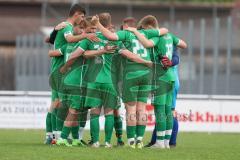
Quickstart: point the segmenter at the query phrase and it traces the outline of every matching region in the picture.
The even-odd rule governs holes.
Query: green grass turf
[[[74,147],[69,148],[62,146],[48,146],[43,144],[44,136],[44,130],[0,130],[0,160],[70,160],[133,160],[196,160],[205,160],[209,159],[224,160],[235,160],[240,159],[240,134],[232,134],[214,133],[210,134],[204,133],[180,133],[178,139],[178,147],[170,150],[148,149],[131,149],[126,147],[122,148],[114,148],[110,149],[100,148],[99,149]],[[145,140],[150,140],[150,133],[146,133]],[[89,139],[87,131],[85,134],[85,140]],[[113,135],[113,143],[117,142],[114,135]],[[101,142],[103,142],[103,133],[101,133]]]

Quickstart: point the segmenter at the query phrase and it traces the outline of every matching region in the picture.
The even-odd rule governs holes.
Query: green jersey
[[[68,43],[66,39],[67,34],[68,35],[72,35],[73,33],[73,25],[68,22],[66,22],[67,24],[67,26],[63,29],[59,31],[58,32],[56,36],[56,38],[54,42],[54,50],[59,49]],[[57,57],[53,57],[51,61],[51,71],[53,71],[60,67],[64,62],[64,56],[61,56]]]
[[[64,79],[64,84],[77,86],[81,85],[84,74],[84,59],[81,55],[81,57],[77,58],[73,65],[71,67],[71,72],[67,74],[67,75]],[[62,47],[60,48],[60,52],[63,53],[64,57],[64,62],[65,64],[68,60],[71,54],[75,49],[76,51],[77,45],[79,43],[75,42],[73,43],[68,43]]]
[[[108,43],[111,45],[117,46],[118,48],[114,54],[108,53],[102,55],[87,59],[86,63],[88,67],[85,79],[88,82],[108,83],[110,84],[112,83],[111,72],[112,60],[113,56],[115,56],[119,54],[119,49],[125,48],[122,42],[118,41],[111,41],[107,40],[107,38],[102,35],[103,34],[99,32],[98,31],[97,36],[100,40],[99,42],[91,42],[90,40],[86,39],[78,43],[78,47],[82,49],[83,51],[90,50],[98,50],[103,49],[106,44]]]
[[[77,47],[77,42],[73,42],[75,43],[68,43],[60,48],[59,50],[63,56],[64,58],[64,62],[65,64],[68,60],[71,54]]]
[[[170,33],[167,34],[160,37],[155,37],[150,39],[154,44],[154,61],[157,63],[161,62],[161,57],[166,56],[171,60],[172,58],[173,48],[179,44],[180,40],[179,38],[174,35]],[[175,77],[173,69],[173,67],[170,67],[166,73],[162,76],[159,78],[166,81],[175,81]]]
[[[118,40],[123,42],[123,43],[127,49],[135,54],[137,54],[142,58],[146,60],[151,60],[151,51],[150,49],[146,49],[139,41],[137,37],[131,32],[124,30],[123,31],[119,31],[117,32]],[[132,72],[132,73],[137,75],[141,75],[145,74],[149,72],[149,68],[142,64],[137,63],[127,59],[125,60],[124,69],[124,73],[127,73]],[[161,35],[160,34],[159,30],[153,29],[149,30],[139,30],[139,32],[149,39],[153,37],[157,37]]]

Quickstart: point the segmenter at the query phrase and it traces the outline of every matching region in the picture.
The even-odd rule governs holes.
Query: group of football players
[[[58,24],[46,41],[54,45],[54,49],[49,51],[49,55],[51,58],[51,64],[50,85],[52,89],[52,102],[46,117],[46,144],[52,144],[68,146],[90,146],[96,148],[100,147],[99,138],[100,127],[99,122],[99,118],[103,113],[105,120],[104,130],[105,136],[105,142],[104,147],[111,148],[111,141],[113,129],[115,129],[117,140],[117,146],[127,146],[131,148],[144,148],[143,139],[147,122],[148,116],[146,109],[148,99],[150,99],[154,109],[156,123],[151,142],[145,146],[155,148],[170,148],[170,145],[176,145],[176,133],[172,129],[177,126],[177,121],[173,116],[177,92],[179,84],[177,73],[177,65],[179,62],[179,58],[177,54],[177,48],[186,48],[187,44],[169,31],[167,28],[160,28],[158,20],[153,15],[147,15],[137,22],[135,18],[129,17],[124,19],[118,32],[112,23],[110,13],[102,13],[92,16],[86,16],[85,9],[76,3],[71,7],[68,17],[65,22]],[[123,131],[122,120],[119,110],[123,102],[126,112],[126,124],[127,144],[125,145],[122,138]],[[84,128],[88,119],[88,113],[90,122],[90,142],[87,144],[83,139]]]

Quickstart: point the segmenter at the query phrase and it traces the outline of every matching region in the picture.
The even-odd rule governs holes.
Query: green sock
[[[136,126],[127,126],[127,130],[126,128],[127,132],[127,137],[128,139],[133,138],[135,138],[136,132]]]
[[[171,136],[172,135],[165,135],[164,139],[170,140]]]
[[[77,126],[73,126],[72,129],[72,135],[73,139],[78,139],[79,135],[78,133],[79,129],[79,125]]]
[[[155,105],[154,112],[155,112],[156,122],[156,123],[157,139],[160,140],[164,140],[165,136],[166,124],[166,119],[165,106],[163,105]]]
[[[93,143],[98,142],[99,140],[99,115],[95,114],[91,114],[90,123],[90,131]]]
[[[137,139],[142,141],[142,139],[144,135],[146,126],[144,125],[137,125],[136,128],[136,133]]]
[[[57,109],[54,109],[51,115],[51,121],[52,127],[52,131],[56,131],[57,130],[56,127],[56,121]]]
[[[114,126],[114,116],[112,115],[105,115],[105,142],[106,142],[110,143],[111,141],[112,134]]]
[[[170,106],[165,106],[166,114],[166,130],[172,130],[173,126],[173,116],[172,111]]]
[[[171,106],[167,106],[166,104],[165,108],[166,112],[166,128],[165,135],[165,139],[170,140],[172,132],[173,124],[173,116],[171,108]]]
[[[46,118],[46,132],[52,132],[52,128],[51,119],[51,114],[52,113],[48,112]]]
[[[114,126],[116,134],[116,135],[118,142],[121,142],[122,140],[122,136],[123,132],[122,127],[122,120],[120,116],[116,116],[118,117],[114,117]]]
[[[80,110],[79,115],[79,126],[83,128],[85,127],[87,119],[88,110],[84,109],[81,109],[83,110]]]
[[[63,126],[61,134],[61,138],[66,139],[67,139],[71,131],[71,129],[72,127]]]
[[[62,131],[62,130],[64,123],[65,120],[68,112],[66,109],[67,108],[61,107],[59,108],[58,108],[57,112],[57,116],[56,125],[57,131]]]

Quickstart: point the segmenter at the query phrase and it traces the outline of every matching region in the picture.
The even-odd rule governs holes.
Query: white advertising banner
[[[49,97],[28,96],[0,96],[0,128],[7,128],[36,129],[40,129],[45,127],[45,117],[51,102]]]
[[[240,100],[191,100],[179,99],[177,102],[177,116],[180,123],[180,130],[183,131],[192,131],[197,132],[195,131],[204,132],[240,132]]]
[[[240,132],[240,99],[226,99],[202,98],[204,99],[196,98],[179,98],[177,101],[177,117],[179,121],[179,131],[202,132]],[[0,128],[39,129],[45,129],[45,120],[46,114],[50,105],[50,96],[36,95],[32,96],[22,95],[18,95],[14,96],[0,96]],[[147,117],[148,121],[147,130],[153,130],[155,123],[155,119],[153,106],[147,105],[148,116]],[[120,109],[120,113],[123,119],[123,123],[124,129],[126,125],[125,118],[125,111],[123,105]],[[104,116],[100,116],[100,124],[102,130],[104,127]],[[86,125],[86,129],[89,129],[89,120]]]

